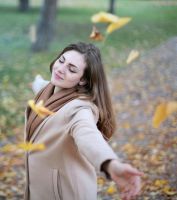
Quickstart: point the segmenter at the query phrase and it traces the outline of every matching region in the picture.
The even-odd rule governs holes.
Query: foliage
[[[51,47],[48,52],[33,54],[30,50],[29,28],[35,24],[38,19],[39,8],[33,8],[26,14],[17,12],[16,7],[6,6],[0,6],[0,74],[1,78],[0,83],[0,97],[1,101],[0,108],[0,137],[1,141],[0,146],[7,150],[12,149],[11,152],[0,152],[0,162],[2,163],[0,167],[0,181],[8,185],[2,189],[0,196],[5,195],[10,199],[13,199],[12,193],[20,195],[23,191],[24,162],[22,159],[22,150],[33,148],[30,144],[23,144],[24,111],[27,104],[27,100],[33,97],[30,84],[36,74],[40,74],[47,79],[50,77],[49,70],[50,61],[53,60],[58,52],[69,43],[79,41],[91,42],[88,36],[91,30],[90,16],[106,8],[99,1],[95,1],[92,8],[87,7],[81,8],[75,4],[75,7],[60,7],[57,17],[56,31],[57,33]],[[139,53],[135,52],[127,60],[127,56],[132,49],[137,49],[142,55],[152,48],[171,37],[176,35],[177,29],[177,5],[170,3],[159,3],[156,1],[125,1],[120,0],[117,7],[116,13],[121,17],[128,16],[133,19],[128,25],[117,31],[115,31],[107,39],[105,48],[102,51],[103,59],[107,70],[125,66],[135,58],[139,57]],[[175,127],[169,130],[168,127],[161,130],[159,126],[161,134],[154,137],[147,148],[140,147],[132,142],[146,140],[148,134],[140,133],[133,137],[129,136],[129,142],[119,147],[119,151],[125,152],[128,160],[154,178],[150,179],[147,175],[144,178],[143,192],[146,200],[148,194],[162,193],[166,195],[170,198],[177,193],[170,183],[166,169],[166,164],[171,162],[175,159],[173,151],[176,149],[177,139],[169,137],[169,131],[176,131]],[[116,194],[115,185],[106,183],[103,178],[99,178],[98,183],[103,191],[110,196]],[[129,102],[130,96],[125,96],[125,102],[120,108],[118,101],[115,107],[118,106],[119,112],[123,112],[127,105],[131,105]],[[119,127],[125,130],[134,129],[129,122],[119,123]],[[166,111],[161,112],[159,125],[169,117],[173,116],[167,114]],[[114,91],[120,91],[125,89],[114,80]],[[99,31],[105,30],[105,24],[98,24]],[[151,105],[143,112],[152,113],[152,108]],[[112,147],[118,151],[118,145],[111,143]],[[39,145],[37,150],[41,150],[45,147]],[[131,110],[132,118],[137,114]],[[166,174],[167,179],[161,177],[163,173]],[[10,144],[17,144],[17,146],[6,146]],[[131,95],[132,86],[131,84],[129,94]],[[144,125],[137,127],[141,130]],[[21,151],[12,151],[17,148]],[[146,98],[146,92],[142,93]],[[14,185],[18,182],[18,188]],[[174,119],[174,127],[176,123]],[[137,83],[138,79],[134,81]]]

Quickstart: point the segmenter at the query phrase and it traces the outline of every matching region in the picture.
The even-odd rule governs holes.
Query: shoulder
[[[86,111],[91,112],[93,116],[95,121],[97,122],[99,118],[99,111],[97,106],[92,102],[91,101],[77,98],[78,99],[75,99],[66,104],[66,113],[67,117],[71,117],[73,118],[78,112],[82,112],[84,110],[88,110]]]

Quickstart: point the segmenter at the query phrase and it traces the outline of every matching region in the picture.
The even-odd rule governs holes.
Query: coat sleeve
[[[74,139],[75,143],[77,146],[80,153],[85,156],[90,163],[95,167],[97,171],[101,171],[101,166],[106,160],[117,159],[118,159],[117,155],[114,152],[107,142],[106,142],[101,133],[98,129],[96,125],[98,118],[96,114],[97,112],[93,107],[87,106],[80,106],[72,112],[72,117],[70,123],[70,133]]]
[[[32,83],[32,89],[35,95],[50,82],[48,81],[43,79],[41,75],[38,74],[35,78],[33,82]]]

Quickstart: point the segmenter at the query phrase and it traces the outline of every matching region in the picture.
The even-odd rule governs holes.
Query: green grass
[[[23,112],[27,99],[32,98],[32,93],[28,85],[37,73],[41,73],[46,78],[50,77],[48,70],[49,63],[58,53],[63,48],[70,43],[80,41],[91,42],[88,37],[92,29],[92,25],[90,18],[93,14],[102,10],[107,10],[106,5],[102,0],[94,1],[92,0],[88,6],[80,7],[82,1],[76,1],[74,7],[68,5],[62,4],[61,5],[57,15],[56,34],[48,51],[40,53],[33,53],[30,49],[29,28],[32,24],[36,24],[39,17],[39,7],[34,7],[27,13],[19,13],[14,5],[2,3],[0,2],[0,88],[1,92],[0,96],[1,100],[0,115],[2,116],[0,122],[1,132],[11,134],[13,129],[17,126],[22,124],[24,120],[23,116]],[[158,4],[154,1],[143,1],[119,0],[117,5],[116,14],[121,17],[126,16],[132,17],[132,21],[126,26],[112,33],[107,39],[104,45],[99,43],[95,43],[101,50],[106,69],[109,70],[113,68],[125,66],[125,61],[128,54],[132,48],[138,49],[143,54],[170,38],[177,35],[177,5],[169,5],[165,6]],[[103,33],[105,31],[106,25],[98,24],[98,26]]]

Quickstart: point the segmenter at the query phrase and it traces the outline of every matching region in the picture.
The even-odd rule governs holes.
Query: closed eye
[[[59,63],[64,63],[64,61],[60,59],[58,59]]]
[[[70,68],[69,67],[69,71],[73,73],[77,73],[77,72],[73,70]]]

